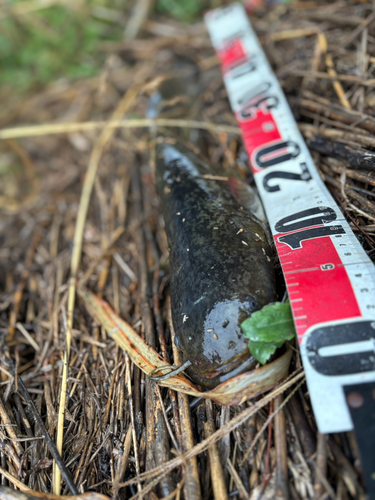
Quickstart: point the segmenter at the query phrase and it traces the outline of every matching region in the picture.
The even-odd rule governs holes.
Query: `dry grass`
[[[228,106],[220,72],[207,34],[201,22],[190,26],[150,17],[139,31],[137,39],[105,46],[109,59],[101,76],[62,87],[58,84],[19,103],[5,104],[0,112],[0,159],[2,180],[0,190],[1,271],[0,318],[1,363],[0,368],[0,485],[11,485],[24,491],[69,494],[69,489],[51,460],[53,456],[19,382],[21,377],[43,423],[56,445],[79,493],[94,492],[113,498],[203,498],[356,499],[364,497],[357,445],[352,432],[324,437],[317,432],[298,352],[294,351],[289,378],[271,392],[239,405],[224,407],[207,400],[194,401],[186,395],[154,384],[129,359],[110,334],[88,314],[83,296],[75,295],[77,279],[104,301],[171,364],[181,364],[180,353],[172,344],[168,291],[167,245],[153,180],[153,149],[145,113],[149,92],[172,67],[178,56],[191,59],[201,68],[202,92],[199,101],[183,120],[158,122],[173,135],[178,126],[209,161],[219,161],[249,176],[235,120]],[[313,152],[318,170],[370,256],[375,256],[375,172],[354,166],[359,157],[375,147],[374,93],[375,35],[371,4],[296,2],[291,6],[280,5],[269,11],[260,9],[254,19],[255,27],[299,121],[300,128],[313,147],[315,134],[351,146],[347,160]]]

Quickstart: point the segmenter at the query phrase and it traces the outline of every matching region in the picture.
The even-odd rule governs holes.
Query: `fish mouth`
[[[221,367],[203,375],[195,372],[190,367],[187,371],[190,378],[197,384],[202,386],[207,389],[213,389],[218,385],[230,379],[247,371],[253,370],[259,362],[248,352]]]

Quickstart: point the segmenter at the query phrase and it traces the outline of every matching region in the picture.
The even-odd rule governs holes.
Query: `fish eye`
[[[258,305],[256,299],[255,299],[251,297],[251,298],[248,299],[248,304],[250,308],[251,312],[253,312],[257,310],[258,309]]]

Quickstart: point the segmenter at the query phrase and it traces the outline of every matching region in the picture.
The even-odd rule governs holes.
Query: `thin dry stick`
[[[304,378],[291,392],[284,401],[266,420],[261,428],[256,435],[252,443],[245,453],[243,458],[240,464],[240,467],[242,467],[247,459],[251,452],[254,448],[264,431],[275,416],[277,412],[281,411],[281,410],[290,399],[293,395],[304,382]],[[284,392],[283,390],[281,393]]]
[[[165,422],[167,429],[174,446],[176,451],[178,451],[179,450],[179,446],[171,428],[167,415],[163,401],[159,385],[155,383],[155,388],[159,399]]]
[[[17,375],[15,369],[12,359],[8,355],[7,359],[14,377],[17,378],[19,391],[26,402],[31,413],[41,433],[41,435],[52,455],[69,488],[73,495],[78,495],[78,490],[74,483],[73,477],[63,461],[59,452],[47,430],[40,415],[23,382],[20,376]]]
[[[28,419],[27,418],[25,411],[22,404],[20,396],[16,393],[14,394],[13,395],[13,399],[16,405],[21,418],[21,420],[26,431],[27,436],[33,438],[34,438],[34,434],[32,430]]]
[[[64,358],[62,382],[59,405],[57,435],[56,442],[57,448],[60,454],[62,454],[64,417],[66,400],[67,387],[68,365],[70,353],[71,339],[71,333],[73,325],[73,318],[75,302],[77,273],[80,265],[83,237],[84,229],[90,200],[100,159],[104,148],[114,132],[114,128],[106,126],[99,137],[93,148],[87,169],[85,179],[82,190],[75,228],[71,261],[69,287],[67,319],[66,346],[64,353]],[[130,88],[121,100],[112,116],[112,123],[119,124],[123,115],[131,105],[140,90],[140,83]],[[53,477],[53,490],[55,494],[59,495],[61,490],[61,474],[54,462]]]
[[[314,27],[310,28],[296,29],[284,30],[280,32],[270,33],[269,38],[273,41],[281,41],[310,36],[316,35],[319,29],[318,27]]]
[[[107,404],[104,413],[102,423],[102,424],[104,428],[107,424],[110,410],[112,401],[112,395],[115,383],[116,378],[115,374],[112,374],[112,376],[109,389],[108,396]],[[115,367],[116,365],[116,360],[115,362]]]
[[[208,452],[211,476],[211,482],[215,500],[229,500],[227,489],[224,478],[224,475],[217,443],[214,443],[208,448]],[[215,428],[213,418],[213,408],[212,403],[208,398],[205,402],[206,406],[206,410],[207,422],[204,423],[205,438],[207,439],[215,433]]]
[[[344,40],[340,45],[340,48],[343,49],[345,48],[357,38],[366,27],[370,26],[370,25],[375,19],[375,12],[372,12],[367,18],[362,21],[356,29],[352,30],[348,36]]]
[[[17,478],[11,474],[6,470],[1,467],[0,468],[0,474],[9,480],[13,485],[18,487],[21,491],[30,492],[34,491],[26,487],[24,483],[23,483]]]
[[[140,470],[138,452],[138,447],[137,443],[135,427],[134,408],[132,396],[131,372],[130,367],[130,362],[128,354],[124,352],[126,362],[127,378],[127,385],[129,402],[131,422],[132,433],[134,453],[134,456],[137,476],[141,475],[140,474]],[[141,492],[142,488],[141,484],[142,483],[138,482],[138,491]]]
[[[158,477],[145,486],[143,490],[130,498],[130,500],[135,500],[142,499],[149,493],[155,489],[161,479],[161,477]],[[164,474],[162,477],[166,475]],[[127,483],[122,483],[125,484]],[[121,484],[120,487],[122,486]]]
[[[302,405],[302,401],[296,394],[296,397],[291,398],[288,404],[288,408],[292,418],[298,438],[303,450],[305,456],[309,457],[313,456],[316,450],[316,440],[314,432],[313,432],[309,423],[305,412]]]
[[[317,99],[314,96],[311,101],[309,98],[302,98],[299,102],[299,108],[301,113],[316,119],[316,114],[319,114],[321,120],[330,119],[327,123],[331,125],[334,123],[336,127],[342,127],[346,130],[352,130],[356,127],[373,133],[375,130],[375,120],[370,115],[353,110],[344,109],[343,107],[332,103],[323,98]],[[305,112],[310,112],[309,115]]]
[[[71,390],[69,397],[72,398],[77,387],[78,383],[79,382],[75,382]],[[85,366],[88,358],[89,357],[89,353],[87,352],[84,357],[83,361],[82,362],[82,366]],[[76,377],[76,380],[79,381],[83,373],[83,371],[79,371]]]
[[[271,421],[268,427],[267,446],[266,457],[265,461],[264,474],[263,482],[262,491],[264,491],[267,485],[272,474],[272,471],[269,477],[267,479],[269,466],[272,435],[272,428]],[[273,401],[271,401],[269,411],[271,415],[273,411]]]
[[[336,140],[345,141],[351,141],[356,142],[363,146],[368,147],[375,147],[375,138],[372,136],[361,130],[358,130],[354,133],[343,130],[327,127],[318,127],[315,125],[300,123],[298,126],[307,139],[311,137],[318,134],[324,137]]]
[[[22,456],[24,452],[23,446],[18,442],[16,429],[13,425],[11,420],[6,410],[5,404],[3,402],[0,396],[0,420],[4,426],[6,432],[11,440],[14,441],[14,447],[17,453],[18,457]],[[14,372],[14,378],[16,375]]]
[[[112,258],[110,255],[107,255],[104,261],[104,264],[100,272],[99,278],[97,283],[98,297],[102,297],[105,286],[106,285],[109,272]],[[93,330],[93,334],[94,339],[98,341],[100,336],[100,326],[94,326]],[[93,359],[96,361],[98,357],[98,350],[96,346],[93,346],[92,353],[93,351]]]
[[[317,447],[316,462],[315,477],[314,484],[315,498],[319,499],[324,493],[324,488],[323,483],[321,479],[322,477],[326,478],[327,470],[327,442],[328,436],[325,434],[318,433]]]
[[[328,74],[333,77],[337,77],[337,74],[335,70],[333,61],[331,55],[326,52],[328,47],[326,38],[323,33],[319,33],[318,38],[318,42],[320,45],[322,53],[325,54],[325,62],[327,69]],[[351,106],[349,102],[345,96],[344,90],[341,84],[338,80],[333,80],[333,86],[335,91],[343,107],[347,109],[351,110]]]
[[[82,122],[72,123],[53,123],[49,124],[10,128],[0,130],[0,140],[16,138],[41,136],[55,134],[67,134],[98,129],[105,127],[102,133],[113,129],[122,128],[148,128],[152,126],[186,128],[194,128],[218,133],[223,132],[231,133],[239,135],[241,133],[239,128],[235,126],[190,120],[174,119],[139,119],[117,120],[113,120],[107,122],[103,121]]]
[[[276,397],[284,392],[302,378],[304,378],[293,391],[290,396],[294,393],[304,381],[305,376],[303,371],[299,371],[283,384],[275,389],[270,393],[266,395],[256,403],[239,414],[223,427],[219,429],[208,438],[203,440],[192,449],[162,465],[153,469],[153,470],[142,473],[139,477],[130,479],[126,482],[119,485],[123,487],[138,481],[144,481],[159,475],[158,480],[175,468],[186,463],[186,461],[207,450],[210,445],[217,442],[225,435],[231,432],[236,428],[241,425]],[[269,423],[268,420],[272,419],[274,415],[267,419],[265,429]],[[287,402],[287,398],[283,404]]]
[[[139,32],[143,25],[147,20],[151,7],[153,3],[152,0],[139,0],[133,5],[130,17],[127,21],[126,26],[124,32],[124,40],[132,40],[136,38]]]
[[[15,326],[17,321],[17,317],[20,309],[24,289],[26,285],[30,272],[29,268],[33,262],[36,249],[40,241],[42,235],[41,228],[38,228],[33,237],[32,241],[28,249],[25,261],[24,269],[21,274],[21,279],[17,286],[14,296],[14,303],[13,308],[11,311],[9,319],[8,336],[7,340],[12,341],[15,333]]]
[[[322,53],[322,49],[321,44],[319,41],[319,36],[317,36],[313,55],[311,61],[311,71],[314,72],[318,71],[319,69],[320,62]],[[303,83],[302,81],[302,86],[303,88],[307,88],[311,85],[312,85],[315,79],[312,77],[308,76],[304,76]],[[319,34],[318,32],[317,35]]]
[[[115,479],[113,485],[114,495],[115,499],[118,495],[119,489],[118,485],[125,475],[127,469],[132,440],[132,426],[130,425],[126,434],[123,447],[123,452],[119,466],[116,472]]]
[[[170,364],[170,358],[167,350],[165,334],[160,308],[159,293],[159,283],[160,269],[155,269],[152,283],[153,303],[153,307],[156,327],[159,339],[161,351],[164,359]],[[170,388],[169,393],[170,401],[173,413],[173,422],[177,441],[181,444],[181,431],[180,418],[178,412],[178,402],[177,393]],[[175,446],[175,449],[180,449]]]
[[[53,496],[49,494],[39,492],[26,486],[25,484],[12,474],[6,470],[0,467],[0,475],[6,478],[15,486],[22,492],[28,494],[33,500],[37,498],[47,499],[54,500],[58,500],[58,497]],[[99,493],[91,494],[93,493],[88,493],[81,495],[77,494],[77,495],[66,497],[70,500],[84,500],[85,496],[89,500],[110,500],[107,496]],[[19,498],[19,495],[14,496],[15,499]],[[11,498],[7,494],[5,498]],[[22,500],[26,496],[22,495]],[[11,491],[17,493],[13,489]]]
[[[185,479],[186,478],[182,478],[182,480],[177,484],[176,489],[172,492],[166,497],[165,496],[163,500],[171,500],[175,498],[177,499],[175,500],[180,500],[181,492]]]
[[[96,267],[105,256],[114,244],[123,233],[125,229],[124,227],[118,227],[113,233],[110,238],[108,242],[104,245],[100,254],[90,267],[86,272],[79,282],[79,286],[84,286],[92,274]]]
[[[365,79],[361,77],[353,75],[341,74],[337,74],[335,70],[332,70],[333,62],[331,57],[329,54],[328,59],[328,63],[331,64],[331,70],[328,70],[328,73],[318,71],[310,70],[292,70],[288,73],[291,75],[304,77],[316,79],[320,79],[327,80],[335,82],[341,82],[356,83],[363,87],[375,87],[375,79]],[[351,107],[347,109],[352,109]]]
[[[19,322],[17,322],[16,325],[16,327],[27,340],[30,345],[37,351],[41,350],[40,349],[40,348],[36,342],[27,331],[23,325]]]
[[[364,216],[365,217],[370,220],[375,221],[375,217],[374,217],[367,213],[363,211],[354,205],[350,203],[349,202],[348,207],[349,207],[353,210],[359,214]]]
[[[333,86],[338,97],[341,103],[344,107],[348,109],[352,109],[350,104],[348,100],[345,95],[345,92],[340,81],[338,80],[334,80],[333,82]],[[326,54],[325,63],[326,61],[327,70],[328,74],[333,77],[337,77],[337,74],[335,70],[333,60],[330,54]],[[373,86],[373,81],[372,84]]]
[[[335,493],[335,492],[331,485],[327,479],[322,473],[315,463],[313,461],[313,465],[316,473],[329,496],[330,498],[335,499],[339,498]],[[322,497],[315,497],[320,499]]]
[[[146,433],[147,437],[146,454],[146,470],[154,467],[154,461],[159,466],[169,459],[170,445],[167,431],[161,406],[155,390],[155,383],[148,379],[146,383]],[[137,237],[140,276],[139,277],[139,284],[141,307],[141,313],[145,340],[150,347],[156,348],[156,340],[154,324],[154,318],[151,307],[151,292],[150,282],[148,276],[148,270],[147,251],[151,251],[149,255],[153,255],[151,239],[149,233],[149,228],[148,224],[142,224],[142,226],[138,226]],[[134,208],[137,214],[145,213],[145,199],[147,195],[141,187],[141,181],[139,169],[134,169],[132,173],[132,189]],[[168,476],[163,479],[160,485],[160,492],[161,496],[165,497],[175,490],[175,483],[172,477]]]
[[[25,149],[14,140],[11,139],[7,141],[9,145],[18,156],[21,160],[25,168],[27,176],[31,184],[34,185],[34,190],[37,182],[37,178],[34,164]]]
[[[219,444],[221,459],[223,467],[226,467],[228,458],[230,457],[231,449],[231,435],[226,435]],[[224,426],[230,419],[230,406],[221,406],[220,422],[220,426]],[[228,476],[228,471],[225,471],[226,480]]]
[[[246,500],[250,497],[249,496],[237,471],[229,458],[227,460],[227,467],[236,486],[238,490],[241,500]]]
[[[8,456],[8,464],[12,466],[12,470],[21,470],[22,466],[22,463],[16,452],[14,451],[14,447],[9,443],[7,441],[7,437],[0,429],[0,439],[2,444],[1,445],[2,451],[4,451],[6,456]]]
[[[288,479],[288,473],[286,431],[286,427],[284,410],[279,408],[283,401],[283,396],[279,395],[275,400],[275,408],[276,412],[275,419],[275,428],[274,433],[275,437],[276,459],[276,500],[288,500],[289,496]]]

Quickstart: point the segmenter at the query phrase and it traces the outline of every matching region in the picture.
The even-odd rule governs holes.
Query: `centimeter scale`
[[[252,28],[242,4],[233,3],[228,6],[207,12],[205,19],[213,45],[219,57],[231,106],[240,126],[258,190],[261,195],[285,277],[310,395],[319,430],[323,433],[349,431],[354,427],[361,452],[362,463],[368,494],[375,499],[375,267],[365,253],[321,179],[295,121],[284,95]]]

